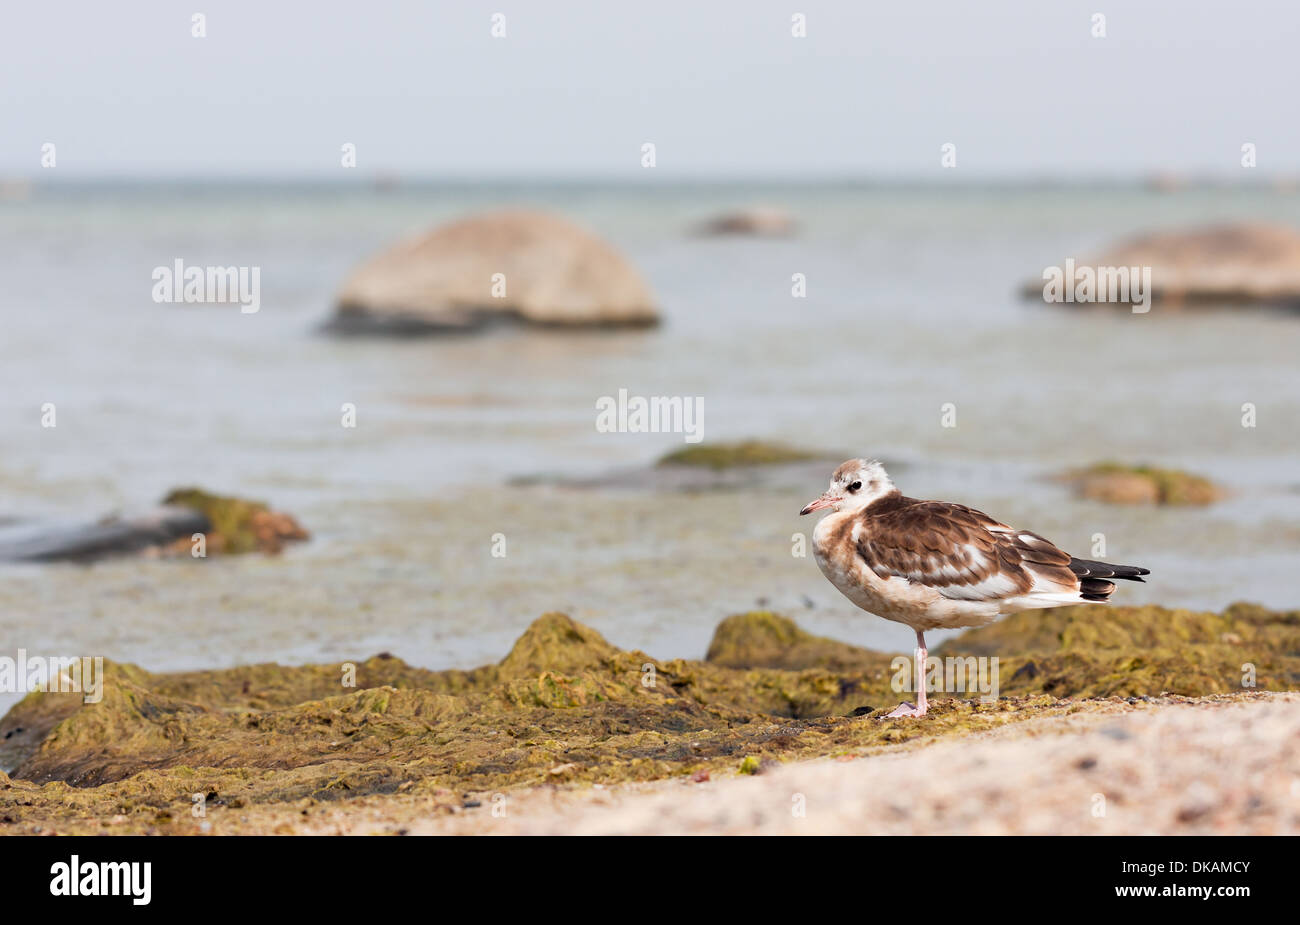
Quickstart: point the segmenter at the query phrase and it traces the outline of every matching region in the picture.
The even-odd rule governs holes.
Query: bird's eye
[[[847,487],[850,492],[855,492],[861,489],[862,485],[862,481],[855,481]]]

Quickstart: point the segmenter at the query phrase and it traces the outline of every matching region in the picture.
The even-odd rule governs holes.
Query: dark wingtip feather
[[[1119,565],[1091,560],[1085,560],[1072,557],[1069,563],[1069,568],[1077,577],[1084,578],[1121,579],[1136,581],[1144,581],[1140,576],[1150,574],[1150,570],[1142,567]]]

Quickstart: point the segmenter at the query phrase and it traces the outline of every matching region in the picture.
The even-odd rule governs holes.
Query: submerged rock
[[[183,507],[167,505],[139,513],[114,516],[94,523],[34,524],[19,523],[0,527],[0,561],[20,561],[43,562],[63,561],[86,562],[106,557],[160,549],[179,542],[188,543],[193,534],[206,532],[211,524],[202,513]]]
[[[1291,227],[1261,224],[1244,224],[1205,227],[1183,231],[1150,233],[1122,241],[1105,252],[1078,262],[1075,271],[1088,268],[1150,267],[1151,296],[1155,300],[1174,305],[1182,303],[1269,303],[1300,307],[1300,233]],[[1041,279],[1027,281],[1022,289],[1026,297],[1041,299],[1045,282]]]
[[[716,470],[750,466],[786,464],[828,458],[825,454],[818,454],[777,442],[758,440],[748,440],[737,442],[693,445],[667,454],[658,461],[657,466],[697,466]]]
[[[761,612],[732,618],[720,625],[709,661],[663,660],[620,648],[561,613],[546,614],[533,623],[501,662],[468,671],[426,671],[385,655],[350,665],[258,666],[157,675],[129,665],[106,664],[102,700],[86,704],[80,694],[29,694],[0,721],[0,756],[11,779],[0,782],[0,816],[72,831],[92,831],[110,815],[124,818],[119,831],[194,831],[190,810],[196,793],[203,795],[207,821],[235,830],[253,813],[295,818],[336,801],[378,797],[412,799],[417,812],[458,812],[507,788],[561,781],[565,787],[675,777],[729,776],[784,760],[843,754],[928,737],[988,730],[1036,716],[1131,709],[1124,700],[1083,701],[1078,698],[1241,691],[1243,664],[1251,664],[1257,687],[1276,691],[1300,685],[1300,612],[1276,613],[1251,605],[1236,605],[1219,614],[1141,607],[1074,607],[1021,614],[989,627],[971,631],[937,649],[936,656],[999,656],[1002,700],[981,704],[973,694],[934,694],[931,715],[921,722],[884,718],[901,696],[892,687],[891,656],[815,637],[776,615]]]
[[[1119,504],[1201,505],[1211,504],[1225,497],[1223,490],[1206,478],[1181,471],[1144,465],[1131,466],[1112,462],[1104,462],[1066,473],[1060,478],[1072,484],[1077,494],[1086,499]]]
[[[472,332],[506,320],[553,326],[646,326],[658,323],[658,313],[647,285],[628,261],[605,242],[565,219],[543,213],[508,211],[465,218],[399,244],[360,265],[345,282],[338,297],[338,312],[328,328],[339,333],[416,334]]]
[[[793,488],[824,482],[832,467],[843,459],[845,454],[806,450],[776,442],[755,440],[727,443],[689,445],[665,455],[652,466],[631,467],[585,477],[537,475],[517,478],[512,483],[523,485],[550,484],[573,488],[642,490],[660,492],[690,492],[744,490],[782,486]]]

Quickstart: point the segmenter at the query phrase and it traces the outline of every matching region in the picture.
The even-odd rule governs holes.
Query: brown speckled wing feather
[[[1080,585],[1069,567],[1070,556],[1037,534],[1016,530],[975,509],[954,503],[895,498],[881,500],[863,511],[857,546],[860,557],[880,577],[899,577],[934,589],[947,598],[967,600],[997,600],[1037,591],[1076,591]]]

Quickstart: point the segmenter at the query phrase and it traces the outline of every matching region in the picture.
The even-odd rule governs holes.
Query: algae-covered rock
[[[1293,690],[1300,686],[1300,612],[1277,612],[1239,602],[1219,614],[1153,606],[1130,607],[1083,605],[1019,613],[987,627],[970,631],[935,648],[935,656],[999,656],[1003,693],[1018,695],[1046,693],[1059,697],[1150,696],[1168,693],[1196,696],[1235,691],[1253,686],[1268,690]]]
[[[663,456],[657,463],[661,466],[697,466],[716,470],[750,466],[773,465],[800,462],[818,459],[821,455],[777,442],[757,440],[746,440],[731,443],[703,444],[688,446]]]
[[[171,491],[162,502],[166,505],[191,509],[202,513],[212,525],[206,535],[207,553],[241,554],[255,551],[270,554],[280,553],[286,542],[306,540],[309,535],[294,518],[287,514],[271,510],[265,503],[212,494],[197,488],[179,488]],[[188,537],[178,542],[188,550]]]
[[[756,611],[725,618],[715,630],[706,657],[708,663],[735,668],[775,668],[793,670],[821,668],[837,671],[877,671],[889,666],[889,656],[845,643],[807,633],[789,618],[767,611]]]
[[[533,623],[516,642],[509,653],[498,666],[500,676],[508,678],[537,675],[544,672],[560,672],[568,674],[598,668],[618,654],[618,650],[594,630],[574,621],[568,615],[553,612],[545,614]]]
[[[1182,471],[1145,465],[1130,466],[1112,462],[1104,462],[1064,474],[1063,479],[1072,483],[1079,497],[1110,503],[1126,504],[1207,505],[1220,500],[1225,493],[1209,479]]]
[[[53,831],[96,832],[110,819],[120,832],[196,832],[192,808],[197,793],[206,807],[205,821],[226,831],[259,831],[341,801],[404,798],[419,813],[459,811],[461,796],[543,785],[574,787],[673,777],[725,776],[783,761],[847,754],[927,737],[979,732],[1038,716],[1129,708],[1120,697],[1241,691],[1247,679],[1266,691],[1300,686],[1300,612],[1278,613],[1243,603],[1218,614],[1147,607],[1082,606],[1024,613],[958,637],[931,653],[937,657],[998,656],[1001,699],[982,703],[976,693],[935,692],[925,720],[888,719],[885,715],[905,694],[894,686],[893,658],[911,653],[875,653],[812,636],[774,613],[745,614],[723,621],[708,661],[660,659],[615,647],[594,630],[555,612],[535,621],[501,662],[466,671],[426,671],[385,655],[353,663],[302,666],[256,665],[224,670],[155,674],[134,666],[105,663],[102,700],[87,704],[80,695],[31,693],[0,719],[7,782],[0,779],[0,819]]]

